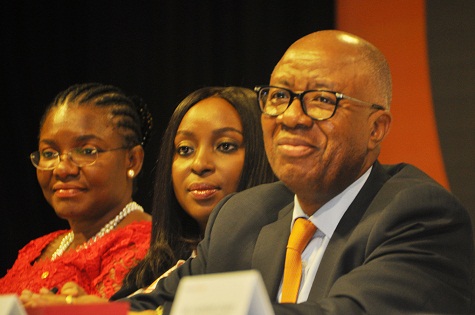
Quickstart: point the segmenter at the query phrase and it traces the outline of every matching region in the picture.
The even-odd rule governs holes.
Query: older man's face
[[[296,99],[283,114],[273,117],[262,115],[262,122],[266,152],[274,172],[283,181],[297,194],[299,201],[307,206],[306,212],[314,212],[325,202],[335,196],[361,175],[361,171],[366,162],[368,141],[370,130],[368,118],[372,112],[368,109],[341,99],[334,117],[324,121],[316,121],[305,115],[301,106],[300,101]],[[364,100],[369,99],[364,90],[366,72],[351,55],[345,54],[336,47],[332,49],[316,49],[310,50],[299,48],[288,51],[276,67],[271,77],[270,85],[288,88],[296,92],[312,89],[324,89],[343,93]]]

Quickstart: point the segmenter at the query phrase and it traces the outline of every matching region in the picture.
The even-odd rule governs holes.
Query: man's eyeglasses
[[[299,99],[304,113],[313,119],[318,120],[325,120],[330,118],[335,114],[338,104],[341,99],[345,99],[357,102],[378,110],[385,110],[386,108],[381,105],[369,103],[337,92],[325,90],[307,90],[301,93],[295,93],[289,89],[273,86],[257,86],[253,89],[257,94],[260,108],[263,113],[270,116],[277,116],[283,114],[291,104],[295,98]]]
[[[71,149],[67,153],[61,154],[57,150],[48,149],[41,151],[36,151],[30,154],[30,158],[32,163],[37,169],[44,170],[52,170],[56,168],[59,164],[62,156],[66,155],[69,160],[77,166],[80,167],[91,165],[95,163],[97,159],[99,154],[101,153],[119,150],[127,149],[130,147],[122,147],[106,150],[101,150],[91,146],[81,147]]]

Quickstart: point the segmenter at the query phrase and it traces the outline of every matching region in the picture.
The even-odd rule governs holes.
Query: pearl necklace
[[[129,214],[134,211],[139,211],[143,212],[145,210],[140,205],[132,201],[126,205],[120,213],[119,213],[110,221],[94,236],[82,245],[77,248],[76,251],[86,248],[94,243],[99,239],[110,232]],[[71,231],[63,237],[59,246],[53,254],[51,258],[52,261],[56,259],[62,255],[72,243],[74,239],[74,233],[75,232]]]

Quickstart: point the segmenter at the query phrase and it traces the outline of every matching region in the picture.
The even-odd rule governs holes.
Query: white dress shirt
[[[294,199],[293,217],[290,228],[291,230],[296,219],[302,217],[309,219],[317,228],[316,232],[305,249],[302,254],[302,277],[298,296],[297,303],[301,303],[307,300],[319,266],[326,248],[338,224],[348,208],[355,198],[363,186],[370,174],[372,166],[362,176],[349,186],[342,192],[324,205],[310,217],[307,216],[300,206],[297,195]],[[282,293],[282,279],[278,294],[278,301],[280,302]]]

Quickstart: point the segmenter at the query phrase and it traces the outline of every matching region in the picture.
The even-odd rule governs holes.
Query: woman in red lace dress
[[[0,281],[0,294],[19,293],[26,289],[36,292],[41,288],[61,288],[66,282],[73,281],[79,284],[87,293],[105,298],[112,296],[120,287],[125,276],[146,254],[150,243],[151,218],[132,198],[135,187],[134,180],[141,170],[144,156],[143,146],[151,132],[152,118],[145,105],[128,97],[117,87],[93,83],[72,86],[59,94],[46,110],[40,124],[39,149],[30,156],[37,173],[37,178],[47,202],[52,206],[58,216],[68,221],[71,230],[57,231],[33,240],[20,250],[17,260]]]
[[[182,100],[175,110],[164,133],[157,162],[157,172],[155,177],[152,242],[148,254],[127,276],[122,287],[110,300],[117,300],[137,291],[151,290],[156,283],[156,279],[167,274],[168,270],[193,255],[194,250],[201,239],[209,216],[215,205],[227,194],[276,180],[265,155],[260,120],[260,110],[256,103],[256,95],[251,89],[237,87],[206,87],[195,91]],[[85,294],[77,284],[69,282],[55,296],[50,292],[35,294],[28,292],[22,295],[22,302],[28,307],[66,303],[83,304],[108,300]]]

